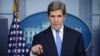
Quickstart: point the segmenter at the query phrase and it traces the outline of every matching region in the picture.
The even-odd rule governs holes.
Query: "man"
[[[48,7],[48,18],[50,22],[50,27],[47,29],[41,32],[33,37],[35,39],[33,39],[31,51],[33,55],[42,56],[86,56],[85,50],[83,42],[81,33],[78,32],[65,26],[64,23],[65,18],[66,14],[66,9],[65,4],[59,1],[53,1],[53,3],[52,1]]]

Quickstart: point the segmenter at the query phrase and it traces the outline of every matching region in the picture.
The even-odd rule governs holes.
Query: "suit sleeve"
[[[79,42],[78,47],[78,56],[86,56],[85,48],[82,35],[81,33],[79,36],[79,40],[78,44]]]
[[[39,40],[36,34],[33,38],[32,45],[33,46],[37,44],[39,44]]]
[[[38,55],[34,55],[31,50],[31,49],[34,45],[39,44],[39,42],[37,37],[36,34],[33,38],[32,45],[30,49],[29,48],[29,52],[27,56],[36,56]]]

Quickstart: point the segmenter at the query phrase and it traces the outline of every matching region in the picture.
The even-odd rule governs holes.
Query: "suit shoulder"
[[[49,30],[47,29],[44,30],[36,34],[35,36],[42,36]]]
[[[80,32],[71,28],[67,27],[65,27],[65,31],[70,32],[68,33],[80,34],[82,34]]]

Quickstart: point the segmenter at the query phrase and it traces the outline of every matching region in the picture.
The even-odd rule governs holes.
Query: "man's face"
[[[54,11],[50,11],[50,13],[48,17],[49,17],[49,19],[51,26],[54,30],[58,30],[62,27],[65,17],[66,16],[62,14],[64,13],[60,10],[56,10]]]

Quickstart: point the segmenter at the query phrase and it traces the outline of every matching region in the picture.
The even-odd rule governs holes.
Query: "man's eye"
[[[51,15],[50,17],[56,17],[52,15]]]
[[[58,15],[58,17],[63,17],[60,15]]]

